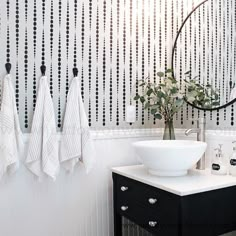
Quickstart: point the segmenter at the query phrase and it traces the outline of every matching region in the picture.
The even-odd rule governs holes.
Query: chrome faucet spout
[[[201,130],[198,128],[193,128],[191,129],[187,129],[185,132],[186,137],[187,136],[193,133],[199,133]]]
[[[197,128],[188,129],[185,131],[185,135],[187,136],[193,133],[196,133],[197,135],[197,141],[200,141],[205,142],[205,127],[206,123],[205,118],[201,118],[197,120]],[[197,164],[197,169],[204,170],[205,168],[205,153],[202,158],[201,158]]]

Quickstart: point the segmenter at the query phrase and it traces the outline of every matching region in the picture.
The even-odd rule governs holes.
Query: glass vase
[[[165,127],[164,131],[163,140],[175,140],[175,135],[173,123],[173,119],[169,119],[171,120],[166,120],[165,123]]]

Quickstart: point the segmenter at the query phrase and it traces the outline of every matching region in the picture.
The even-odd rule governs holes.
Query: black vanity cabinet
[[[210,191],[194,194],[184,196],[180,196],[140,182],[116,173],[113,173],[114,221],[114,230],[115,236],[122,236],[122,216],[123,216],[140,226],[154,235],[163,236],[215,236],[230,232],[236,229],[236,186],[228,187]]]

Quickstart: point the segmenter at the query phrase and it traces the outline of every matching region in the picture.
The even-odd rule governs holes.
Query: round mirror
[[[172,66],[175,78],[179,81],[188,103],[197,108],[203,110],[215,110],[224,108],[236,101],[236,13],[236,5],[235,1],[212,0],[205,0],[196,7],[188,16],[183,23],[179,31],[174,44],[172,55]]]

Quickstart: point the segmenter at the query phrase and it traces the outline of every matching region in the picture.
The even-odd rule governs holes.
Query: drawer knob
[[[123,186],[120,188],[122,189],[120,190],[124,192],[128,190],[128,187]]]
[[[128,206],[121,206],[121,210],[124,211],[126,211],[128,208]]]
[[[149,226],[151,227],[155,227],[157,224],[157,222],[155,221],[149,221]]]
[[[154,204],[158,201],[156,200],[158,199],[150,198],[148,200],[150,204]]]

